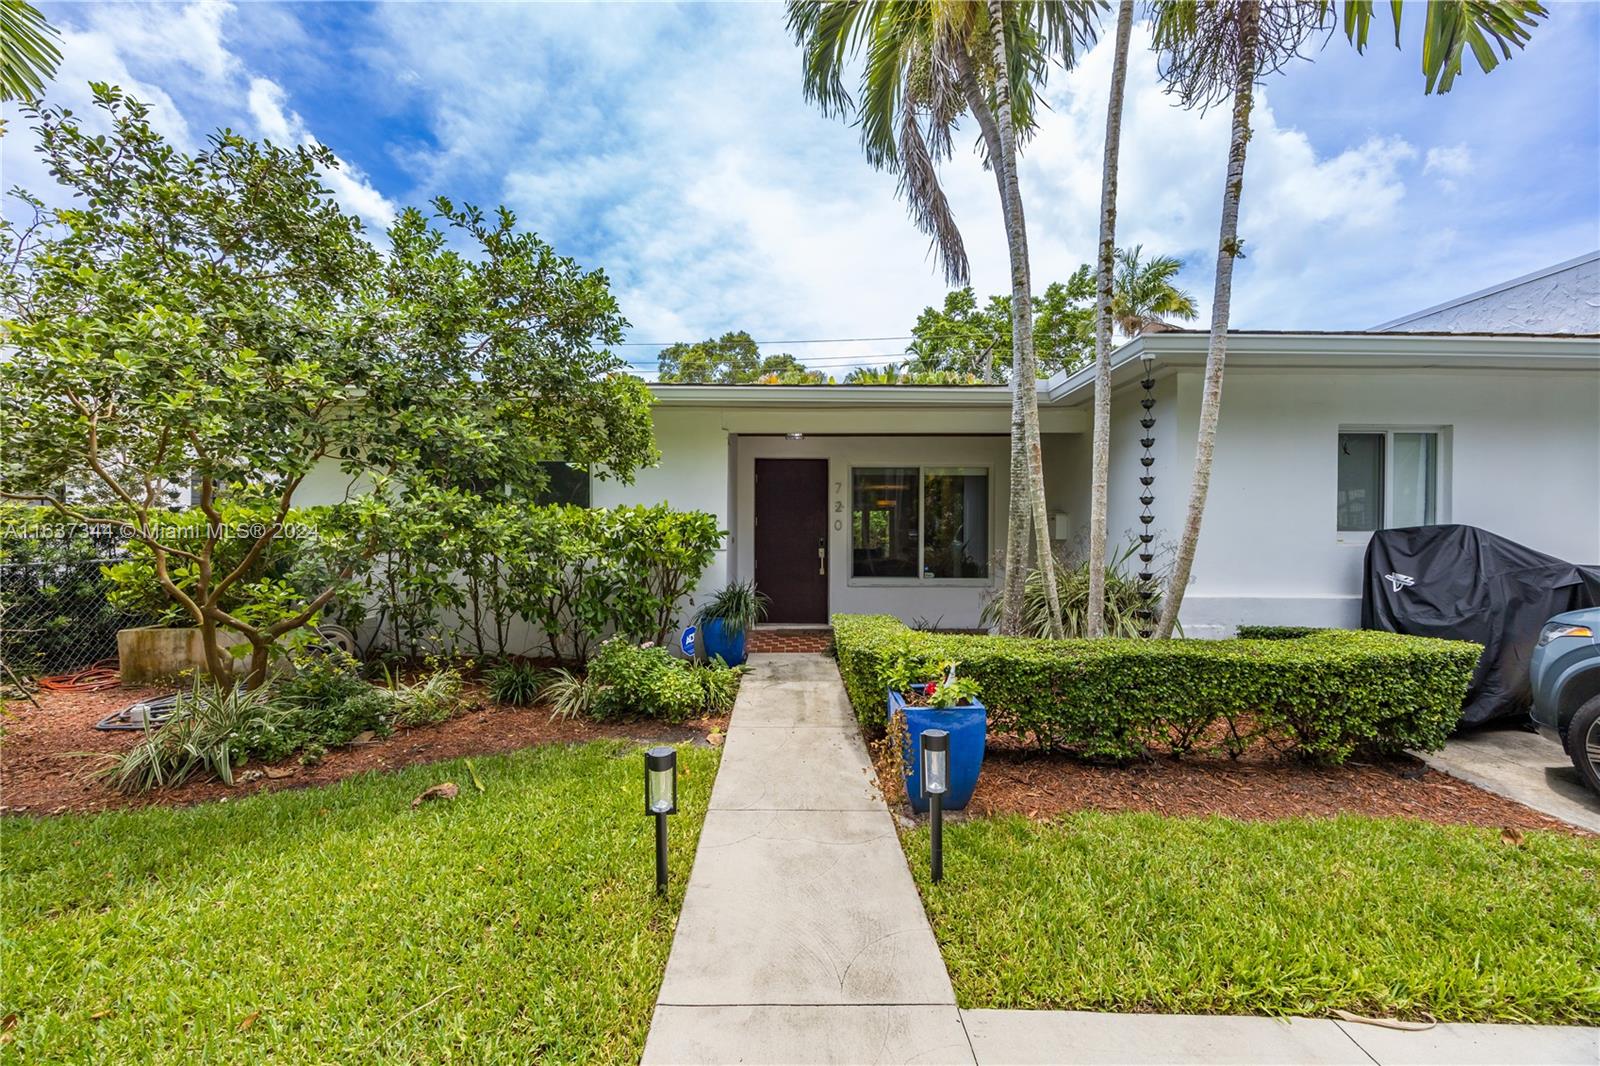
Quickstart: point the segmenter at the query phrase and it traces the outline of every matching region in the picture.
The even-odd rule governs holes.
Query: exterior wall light
[[[657,893],[665,894],[667,886],[667,816],[676,812],[676,750],[670,747],[660,746],[645,751],[645,776],[644,785],[646,814],[655,817],[655,852]]]
[[[942,844],[942,797],[948,791],[949,733],[941,729],[927,729],[920,736],[923,791],[929,802],[931,850],[931,880],[936,883],[942,880],[943,867]]]

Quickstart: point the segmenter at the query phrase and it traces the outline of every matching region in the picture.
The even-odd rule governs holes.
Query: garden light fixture
[[[645,751],[645,812],[655,818],[656,892],[665,894],[667,885],[667,816],[676,812],[676,750],[670,747],[658,746]]]
[[[941,729],[927,729],[920,736],[923,790],[929,801],[931,848],[931,880],[936,883],[942,880],[943,865],[942,856],[942,798],[948,789],[949,733]]]

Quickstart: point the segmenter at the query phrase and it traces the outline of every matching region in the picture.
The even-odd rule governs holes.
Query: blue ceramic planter
[[[726,627],[722,619],[712,619],[704,622],[699,631],[707,660],[720,656],[728,666],[736,666],[744,664],[746,660],[746,634],[744,630],[732,630]]]
[[[908,799],[914,811],[922,814],[928,810],[928,799],[922,792],[922,771],[920,757],[920,738],[923,731],[932,728],[945,729],[950,735],[949,790],[944,798],[943,810],[963,810],[976,788],[985,752],[986,738],[986,707],[977,702],[949,708],[908,706],[900,693],[890,690],[888,694],[888,711],[891,721],[896,714],[904,715],[907,728],[907,740],[903,755],[912,772],[906,781]],[[926,686],[914,685],[913,690],[921,692]]]

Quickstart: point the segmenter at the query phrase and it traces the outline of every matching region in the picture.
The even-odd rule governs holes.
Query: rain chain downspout
[[[1135,612],[1141,637],[1148,638],[1152,636],[1156,617],[1153,604],[1157,591],[1151,566],[1154,558],[1153,543],[1155,535],[1152,529],[1154,517],[1151,507],[1155,499],[1152,489],[1155,478],[1153,472],[1154,459],[1153,448],[1155,441],[1153,430],[1156,420],[1152,412],[1155,406],[1153,369],[1149,355],[1142,356],[1143,377],[1140,383],[1145,395],[1140,402],[1143,412],[1140,422],[1144,434],[1140,441],[1143,451],[1140,461],[1142,473],[1139,479],[1142,489],[1139,499],[1142,509],[1139,519],[1141,523],[1139,560],[1142,569],[1138,572],[1140,605]]]

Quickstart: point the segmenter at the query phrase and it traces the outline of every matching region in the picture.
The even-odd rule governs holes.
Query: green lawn
[[[680,814],[671,820],[673,890],[666,901],[654,896],[651,822],[642,812],[642,757],[635,747],[598,744],[538,749],[475,760],[481,794],[461,761],[355,778],[327,788],[273,794],[179,810],[162,809],[3,823],[3,941],[0,945],[0,1014],[18,1016],[2,1053],[8,1060],[117,1062],[278,1059],[299,1063],[353,1061],[636,1061],[643,1044],[719,755],[707,749],[680,749]],[[458,800],[410,809],[413,795],[445,779],[461,786]]]
[[[969,1008],[1037,1008],[1204,1013],[1324,1014],[1332,1009],[1447,1021],[1600,1022],[1600,845],[1546,833],[1529,833],[1522,847],[1501,844],[1498,831],[1349,817],[1256,823],[1152,816],[1081,814],[1045,825],[1017,817],[946,826],[946,877],[939,886],[927,882],[927,829],[905,835],[906,847],[962,1006]]]

